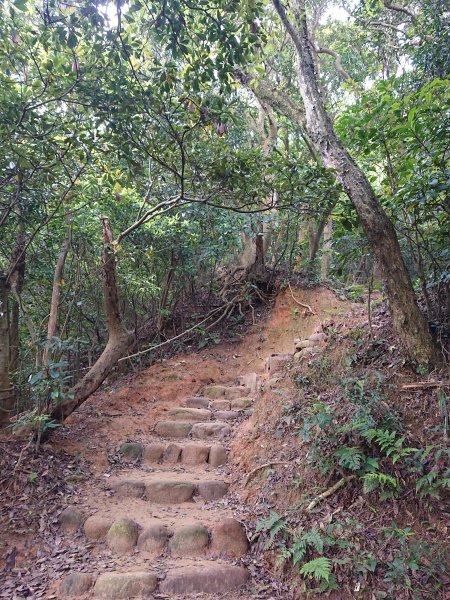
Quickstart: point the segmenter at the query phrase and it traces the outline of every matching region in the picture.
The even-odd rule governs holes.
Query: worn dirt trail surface
[[[73,492],[62,504],[55,538],[45,543],[53,549],[48,560],[39,562],[39,570],[50,582],[41,597],[51,599],[86,598],[227,598],[231,600],[257,598],[290,598],[262,569],[252,553],[249,541],[253,532],[246,518],[250,511],[243,501],[245,476],[228,457],[239,455],[239,446],[251,432],[252,412],[255,402],[264,402],[264,382],[272,376],[265,363],[270,355],[292,353],[294,338],[304,339],[321,330],[322,323],[347,312],[350,306],[324,287],[307,290],[294,290],[296,300],[311,307],[315,315],[296,302],[289,291],[280,294],[270,317],[265,323],[255,325],[241,341],[187,354],[163,361],[96,394],[55,435],[50,444],[55,453],[64,450],[89,466],[90,471],[73,483]],[[39,538],[24,541],[22,551],[39,560]]]

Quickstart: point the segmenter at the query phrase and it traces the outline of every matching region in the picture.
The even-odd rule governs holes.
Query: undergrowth
[[[444,592],[447,580],[444,546],[436,540],[442,539],[442,533],[430,515],[437,517],[450,487],[449,451],[445,442],[445,423],[438,425],[432,433],[415,436],[405,426],[404,411],[396,410],[391,399],[396,390],[382,370],[355,368],[355,353],[362,348],[359,330],[348,335],[349,344],[339,367],[330,368],[333,358],[332,353],[326,352],[307,369],[295,370],[293,376],[296,390],[293,400],[285,405],[283,415],[277,424],[275,436],[295,436],[299,443],[299,451],[308,486],[300,476],[300,501],[281,513],[273,511],[257,525],[266,550],[270,549],[276,553],[278,566],[285,571],[297,573],[295,586],[303,593],[333,594],[342,589],[353,598],[410,598],[415,600],[440,597]]]

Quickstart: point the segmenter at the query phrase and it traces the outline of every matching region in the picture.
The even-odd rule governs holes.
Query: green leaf
[[[302,566],[300,570],[300,574],[304,576],[312,576],[319,581],[324,580],[327,582],[329,581],[331,573],[331,560],[323,556],[312,560],[306,563]]]

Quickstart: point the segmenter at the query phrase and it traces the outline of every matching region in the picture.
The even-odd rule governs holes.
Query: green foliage
[[[329,584],[331,573],[331,562],[328,558],[324,557],[319,557],[308,562],[303,565],[300,570],[300,574],[306,576],[312,576],[320,582],[324,581]]]

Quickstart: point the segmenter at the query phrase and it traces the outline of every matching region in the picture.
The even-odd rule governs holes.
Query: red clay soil
[[[40,485],[44,487],[49,470],[54,472],[53,495],[49,494],[43,518],[31,520],[27,528],[17,521],[25,518],[26,512],[43,510],[29,485],[16,486],[3,478],[2,518],[5,524],[0,543],[0,568],[4,569],[10,582],[14,577],[26,582],[25,589],[34,590],[33,596],[17,588],[17,597],[58,598],[56,587],[48,587],[49,581],[71,565],[90,560],[89,549],[81,539],[75,539],[75,545],[59,533],[55,523],[61,508],[69,503],[87,509],[94,504],[99,490],[116,470],[115,455],[120,444],[128,440],[138,441],[148,436],[157,421],[186,397],[194,395],[208,383],[230,383],[236,376],[254,372],[264,376],[266,359],[270,354],[293,352],[293,339],[306,337],[320,329],[323,322],[346,315],[351,319],[350,309],[362,310],[360,306],[341,300],[329,289],[319,287],[311,289],[294,289],[294,299],[289,289],[280,293],[269,319],[252,326],[240,342],[219,344],[213,347],[187,353],[159,362],[140,372],[129,375],[111,384],[106,383],[74,413],[43,447],[33,471]],[[231,508],[239,507],[241,514],[252,509],[241,505],[247,494],[243,476],[253,464],[258,464],[255,445],[248,443],[252,426],[251,419],[243,424],[232,448],[233,456],[241,456],[242,460],[234,460],[231,480],[236,482],[230,502]],[[9,433],[1,432],[1,448],[13,456],[17,455],[17,440],[11,440]],[[251,597],[274,598],[270,590]],[[28,478],[30,472],[23,462],[21,467]],[[56,566],[53,572],[47,561],[53,561]],[[298,303],[310,306],[315,315]],[[16,597],[2,594],[0,585],[0,598]],[[45,467],[43,459],[53,461]],[[60,550],[55,557],[55,543]]]

